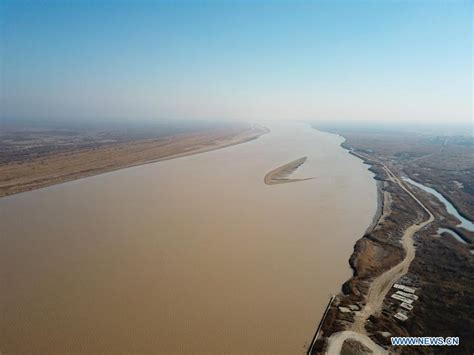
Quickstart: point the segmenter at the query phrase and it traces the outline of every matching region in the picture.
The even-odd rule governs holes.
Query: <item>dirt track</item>
[[[404,185],[392,172],[387,166],[383,166],[390,180],[398,185],[416,201],[429,216],[427,220],[410,225],[405,231],[401,239],[401,242],[405,252],[405,258],[398,264],[373,280],[370,286],[366,299],[366,304],[364,308],[356,314],[351,330],[339,332],[332,334],[328,341],[327,354],[340,354],[342,346],[345,340],[350,339],[356,340],[360,342],[376,353],[386,353],[386,351],[371,340],[367,335],[365,328],[365,324],[370,315],[380,312],[384,300],[387,294],[395,282],[408,272],[409,267],[415,256],[415,249],[412,236],[434,220],[434,216],[426,206],[408,189]]]

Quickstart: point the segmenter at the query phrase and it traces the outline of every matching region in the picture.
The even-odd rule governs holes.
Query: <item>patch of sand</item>
[[[294,179],[288,178],[303,164],[304,164],[308,157],[302,157],[279,167],[269,172],[265,175],[264,180],[265,184],[270,185],[293,182],[304,181],[314,179],[314,177],[308,178],[304,178]]]

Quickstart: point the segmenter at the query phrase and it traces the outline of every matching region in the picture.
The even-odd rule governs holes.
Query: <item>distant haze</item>
[[[259,119],[284,119],[435,123],[472,121],[472,1],[466,1],[122,1],[4,1],[0,5],[0,117],[4,119],[53,119],[58,120],[97,119],[147,120],[160,119],[252,120]]]

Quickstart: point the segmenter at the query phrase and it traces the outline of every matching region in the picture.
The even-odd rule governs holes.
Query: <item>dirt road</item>
[[[410,225],[405,231],[401,239],[401,242],[405,252],[405,258],[398,264],[373,280],[370,286],[366,299],[366,304],[364,308],[355,315],[351,331],[346,331],[335,333],[329,338],[327,354],[339,354],[343,343],[347,339],[353,339],[359,341],[370,349],[375,353],[386,353],[386,351],[371,340],[367,335],[365,328],[365,324],[370,315],[380,312],[384,300],[387,294],[395,282],[407,273],[409,267],[415,256],[415,249],[412,236],[434,220],[434,216],[426,206],[408,189],[404,185],[392,172],[387,166],[382,165],[390,180],[398,185],[414,199],[429,216],[427,220]]]

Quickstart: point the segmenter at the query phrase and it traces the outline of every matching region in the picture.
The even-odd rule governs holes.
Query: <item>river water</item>
[[[67,353],[124,353],[291,354],[304,353],[330,295],[339,291],[341,284],[352,274],[347,263],[354,244],[370,223],[376,210],[376,185],[366,165],[340,147],[342,137],[317,131],[302,123],[265,123],[272,131],[254,141],[210,152],[117,171],[0,199],[1,228],[0,233],[1,286],[0,351],[6,353],[62,354]],[[268,186],[263,181],[265,174],[272,169],[304,156],[309,158],[292,177],[317,177],[313,180]]]
[[[430,187],[426,186],[407,177],[404,177],[403,180],[408,182],[413,185],[431,194],[437,198],[446,208],[448,213],[450,214],[461,222],[456,226],[466,229],[466,230],[474,232],[474,222],[469,220],[461,215],[451,202],[444,197],[441,193]]]

